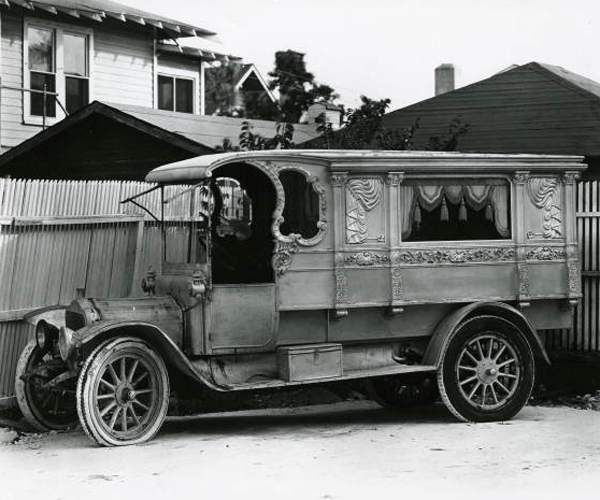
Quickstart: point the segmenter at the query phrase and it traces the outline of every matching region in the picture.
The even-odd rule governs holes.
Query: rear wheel
[[[481,316],[470,319],[460,325],[449,341],[438,372],[438,384],[442,399],[450,411],[462,421],[494,421],[510,419],[526,405],[534,385],[535,369],[533,353],[529,342],[520,330],[507,320],[491,316]]]
[[[47,350],[41,350],[34,339],[26,345],[19,358],[16,371],[15,392],[18,405],[27,422],[39,431],[60,430],[71,428],[77,426],[77,416],[75,400],[75,386],[76,376],[71,374],[67,365],[59,358],[55,357]]]
[[[110,340],[101,345],[90,355],[80,374],[77,387],[77,409],[80,421],[88,436],[102,446],[115,446],[141,443],[149,440],[157,433],[165,418],[168,410],[169,388],[168,372],[162,358],[146,343],[136,338],[123,338]]]

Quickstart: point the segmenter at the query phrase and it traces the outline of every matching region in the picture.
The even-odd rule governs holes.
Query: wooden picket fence
[[[0,398],[13,395],[14,373],[18,355],[32,334],[30,325],[21,320],[25,314],[37,307],[56,304],[68,304],[76,295],[78,288],[84,288],[87,295],[99,297],[122,297],[136,292],[142,276],[149,266],[158,267],[161,257],[160,227],[151,217],[131,203],[121,204],[121,200],[148,189],[151,185],[143,182],[50,181],[0,179]],[[198,212],[201,200],[193,200],[188,191],[164,207],[172,241],[181,244],[172,246],[175,252],[184,251],[186,222],[190,214]],[[160,214],[160,193],[157,189],[139,200],[156,214]],[[171,197],[186,190],[185,186],[165,187],[165,197]]]
[[[587,181],[578,183],[577,200],[577,226],[582,274],[582,296],[581,304],[575,309],[573,329],[550,332],[547,338],[547,347],[551,349],[564,350],[570,350],[586,352],[600,351],[600,181]]]

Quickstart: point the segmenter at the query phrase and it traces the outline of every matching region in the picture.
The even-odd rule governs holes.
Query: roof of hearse
[[[351,150],[289,150],[269,150],[227,153],[200,156],[164,165],[153,170],[146,176],[146,181],[164,183],[184,183],[211,177],[212,170],[227,164],[260,162],[293,163],[308,163],[324,165],[332,172],[350,172],[359,171],[373,173],[398,172],[417,172],[446,173],[449,168],[464,172],[479,173],[484,172],[545,171],[580,171],[586,168],[583,156],[519,154],[497,154],[415,151]]]

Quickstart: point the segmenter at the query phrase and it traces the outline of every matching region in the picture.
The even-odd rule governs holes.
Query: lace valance
[[[459,220],[468,223],[467,218],[466,205],[475,211],[486,210],[486,218],[491,221],[493,220],[497,231],[503,237],[508,237],[510,233],[510,227],[508,218],[509,212],[509,185],[474,184],[470,183],[463,185],[452,185],[448,184],[401,186],[402,238],[406,240],[410,235],[414,225],[421,222],[421,210],[432,211],[442,205],[441,214],[441,220],[448,221],[447,202],[459,206]]]

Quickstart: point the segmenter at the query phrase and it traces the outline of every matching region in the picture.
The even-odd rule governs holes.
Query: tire
[[[434,403],[439,397],[439,393],[435,378],[430,376],[420,374],[418,375],[411,375],[395,376],[375,378],[370,381],[369,387],[369,391],[371,398],[383,407],[398,409],[406,409],[415,407],[424,406]]]
[[[119,446],[143,443],[149,440],[158,432],[167,414],[169,398],[169,379],[166,366],[159,354],[149,345],[141,340],[130,337],[109,340],[98,346],[87,359],[79,376],[77,387],[77,410],[81,424],[88,436],[101,446]]]
[[[77,417],[75,397],[75,377],[70,378],[50,389],[43,386],[60,375],[70,372],[69,367],[58,358],[53,357],[50,353],[41,351],[35,340],[31,340],[25,347],[20,356],[17,364],[15,382],[15,394],[18,405],[26,421],[38,431],[63,430],[75,427],[77,423]]]
[[[453,333],[447,343],[437,377],[441,398],[449,410],[459,419],[463,421],[485,422],[507,420],[513,417],[527,404],[533,388],[535,376],[535,364],[532,349],[527,339],[521,331],[509,321],[493,316],[478,316],[464,322]]]

